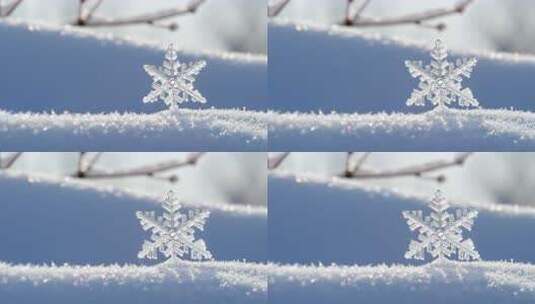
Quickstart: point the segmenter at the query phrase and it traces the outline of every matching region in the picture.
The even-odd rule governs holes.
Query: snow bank
[[[417,87],[418,81],[410,76],[404,65],[404,60],[421,60],[427,63],[430,59],[428,52],[433,45],[433,40],[425,45],[404,40],[387,38],[377,34],[369,34],[338,26],[326,26],[280,20],[270,22],[268,26],[269,44],[269,105],[273,111],[298,111],[302,112],[319,111],[329,112],[334,111],[349,113],[358,112],[421,112],[423,108],[407,108],[405,102],[413,89]],[[453,59],[460,55],[477,57],[479,61],[470,79],[463,82],[465,86],[470,87],[484,108],[513,108],[521,110],[535,110],[535,92],[532,79],[535,72],[535,57],[489,53],[463,52],[452,52]]]
[[[216,109],[198,110],[181,109],[175,112],[165,111],[153,114],[118,113],[98,114],[74,114],[70,113],[58,114],[13,113],[0,111],[0,150],[27,151],[31,150],[44,151],[141,151],[163,150],[198,151],[265,151],[267,143],[267,130],[263,117],[264,113],[236,110],[220,110]]]
[[[24,263],[41,264],[45,263],[91,265],[119,263],[142,264],[150,263],[138,259],[137,254],[141,248],[144,239],[150,237],[149,233],[143,231],[135,215],[136,211],[154,210],[158,215],[162,209],[158,206],[164,198],[143,195],[66,179],[47,178],[6,173],[0,173],[0,238],[2,245],[0,252],[0,261],[17,264]],[[211,212],[204,231],[197,233],[197,237],[203,238],[216,260],[222,261],[241,260],[263,262],[267,261],[267,212],[265,208],[202,203],[183,202],[184,210],[192,208],[200,208]]]
[[[201,263],[183,262],[174,269],[130,265],[124,266],[115,265],[105,266],[51,266],[11,265],[0,262],[0,300],[4,303],[52,303],[56,304],[67,303],[167,303],[230,303],[234,304],[247,303],[266,303],[267,293],[267,279],[263,265],[234,262],[205,262]]]
[[[430,198],[403,195],[397,192],[387,191],[383,189],[366,187],[354,181],[348,181],[337,178],[328,178],[272,174],[269,179],[268,189],[269,201],[268,236],[269,260],[276,263],[291,264],[295,263],[304,264],[316,263],[345,265],[390,264],[422,264],[411,260],[405,260],[403,256],[415,234],[411,232],[401,214],[402,210],[423,210],[426,214],[430,211],[426,206]],[[468,204],[452,201],[453,208],[468,206],[480,211],[472,230],[463,234],[472,239],[483,260],[511,260],[528,263],[535,263],[535,234],[535,208],[475,203]]]
[[[334,148],[339,151],[530,151],[535,149],[535,114],[528,112],[500,110],[457,110],[451,109],[444,112],[432,111],[421,114],[386,113],[370,114],[276,113],[270,112],[268,116],[269,148],[274,151],[330,151]]]
[[[166,107],[161,103],[148,105],[142,103],[142,98],[150,91],[152,80],[141,67],[145,64],[159,65],[162,61],[166,46],[145,43],[131,39],[121,39],[108,34],[96,33],[85,30],[10,19],[0,21],[0,37],[3,41],[0,62],[2,69],[0,80],[3,85],[0,91],[0,109],[16,112],[66,111],[79,113],[124,112],[153,113]],[[267,60],[265,56],[232,54],[228,53],[179,53],[179,59],[185,63],[201,59],[207,61],[208,65],[199,77],[196,86],[209,101],[205,106],[186,104],[186,107],[246,108],[252,110],[265,110],[267,96],[266,83]],[[180,47],[180,41],[173,41],[176,45]]]
[[[344,266],[315,267],[307,266],[282,266],[270,268],[269,283],[269,298],[272,303],[312,304],[335,303],[416,304],[446,304],[455,303],[462,304],[485,303],[533,303],[535,299],[535,266],[531,265],[500,262],[479,262],[467,263],[449,262],[444,264],[432,264],[420,267],[408,266],[387,266],[383,265],[372,267]]]

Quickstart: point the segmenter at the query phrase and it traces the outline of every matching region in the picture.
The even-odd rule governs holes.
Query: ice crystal
[[[459,59],[454,63],[450,63],[447,59],[448,55],[446,46],[438,38],[431,53],[432,60],[430,64],[424,67],[422,61],[406,61],[405,64],[413,78],[420,78],[419,88],[414,90],[407,102],[407,106],[424,106],[426,101],[429,100],[433,106],[443,108],[453,103],[457,102],[460,107],[479,107],[479,103],[474,97],[472,91],[468,88],[463,89],[461,84],[463,77],[470,78],[473,69],[477,62],[477,58],[463,59]]]
[[[170,108],[174,108],[184,102],[190,101],[202,103],[206,103],[206,99],[201,94],[193,85],[196,79],[195,78],[206,65],[206,61],[199,61],[188,64],[182,64],[177,58],[177,53],[172,43],[165,54],[165,59],[162,66],[158,67],[151,65],[144,65],[144,69],[153,79],[152,89],[148,95],[143,98],[143,103],[153,103],[160,99]]]
[[[162,206],[165,211],[162,216],[156,217],[154,211],[142,212],[139,211],[135,214],[141,223],[143,230],[152,230],[151,241],[145,241],[140,252],[138,254],[138,258],[158,259],[158,252],[162,253],[167,259],[178,260],[189,254],[191,260],[212,260],[212,255],[207,249],[205,243],[202,239],[195,241],[194,230],[196,228],[202,231],[206,220],[209,215],[209,211],[190,211],[187,215],[180,213],[181,207],[173,192],[169,191],[167,197]]]
[[[458,260],[480,260],[480,257],[471,239],[463,240],[462,231],[462,227],[470,231],[478,212],[474,210],[457,210],[455,215],[448,213],[449,204],[438,190],[428,206],[433,210],[429,216],[423,217],[422,211],[403,211],[403,217],[406,219],[411,231],[418,231],[418,241],[411,240],[408,251],[404,254],[406,259],[413,259],[424,260],[426,251],[434,258],[441,260],[449,258],[457,252]]]

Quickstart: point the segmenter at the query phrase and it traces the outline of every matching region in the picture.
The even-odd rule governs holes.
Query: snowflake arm
[[[423,63],[422,61],[405,61],[405,64],[410,73],[413,78],[417,78],[421,77],[423,81],[427,81],[429,82],[433,81],[433,77],[430,72],[430,71],[424,68]]]

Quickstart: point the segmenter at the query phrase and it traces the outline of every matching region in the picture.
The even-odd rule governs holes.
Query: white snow
[[[340,151],[504,151],[531,150],[535,149],[535,114],[530,112],[499,110],[469,110],[447,109],[441,112],[438,109],[421,114],[397,113],[358,114],[332,113],[280,113],[270,112],[267,120],[269,136],[269,146],[272,151],[330,151],[334,149]]]
[[[269,273],[269,288],[270,300],[274,303],[305,303],[309,304],[320,303],[369,303],[424,304],[435,303],[439,304],[510,303],[532,303],[535,296],[535,266],[526,264],[502,262],[448,262],[443,264],[434,263],[419,267],[395,265],[361,266],[305,266],[293,265],[273,267]]]
[[[265,113],[239,110],[208,109],[202,110],[180,109],[173,112],[165,111],[153,114],[133,113],[82,114],[66,113],[61,114],[51,113],[15,113],[0,111],[0,150],[81,151],[153,150],[208,151],[265,151],[267,143],[267,132],[264,120]]]
[[[239,303],[266,303],[267,293],[267,278],[265,270],[267,266],[261,264],[234,262],[180,262],[176,268],[168,269],[156,266],[116,265],[85,266],[67,265],[60,266],[52,265],[12,265],[0,262],[0,298],[3,303],[145,303]]]

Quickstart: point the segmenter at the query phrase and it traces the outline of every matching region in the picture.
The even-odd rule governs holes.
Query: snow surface
[[[431,264],[420,267],[396,265],[392,266],[381,265],[372,267],[352,266],[280,266],[271,268],[269,279],[269,299],[271,303],[286,304],[342,303],[407,304],[427,304],[431,303],[442,304],[467,304],[484,303],[488,304],[511,303],[533,303],[535,299],[535,266],[531,265],[500,262],[450,262],[443,264]]]
[[[265,113],[239,110],[208,109],[202,110],[180,109],[174,112],[164,111],[153,114],[133,113],[81,114],[65,113],[61,114],[49,113],[11,113],[0,110],[0,151],[153,151],[177,150],[184,151],[265,151],[267,144],[267,129],[264,120]]]
[[[345,265],[392,264],[421,265],[419,261],[403,259],[413,235],[402,216],[402,211],[426,209],[430,198],[410,196],[377,188],[366,187],[354,181],[348,181],[337,178],[294,176],[282,173],[270,175],[268,184],[269,208],[268,228],[269,258],[271,262],[286,264],[307,264],[316,263]],[[469,207],[478,211],[472,231],[464,233],[465,237],[472,239],[483,260],[490,261],[510,260],[535,264],[535,233],[535,208],[479,203],[470,203],[450,201],[452,208]]]
[[[353,113],[385,112],[422,112],[430,108],[409,108],[404,103],[418,83],[407,71],[404,64],[405,60],[421,60],[425,62],[429,61],[429,52],[433,45],[433,40],[425,44],[384,37],[378,34],[366,34],[354,29],[337,26],[329,26],[278,19],[270,21],[268,28],[269,42],[268,46],[269,62],[268,72],[269,86],[269,103],[270,109],[283,112],[292,111],[308,112],[313,111]],[[532,79],[535,72],[535,57],[524,55],[472,52],[451,52],[452,58],[465,57],[476,57],[478,61],[471,78],[463,83],[474,92],[483,108],[513,108],[521,110],[535,110],[535,92]]]
[[[20,304],[31,303],[136,303],[227,303],[231,304],[250,303],[266,303],[267,295],[267,278],[265,272],[266,265],[233,262],[183,262],[173,269],[130,265],[87,266],[53,265],[48,266],[14,265],[0,263],[0,299],[2,303],[16,303]]]
[[[15,264],[67,263],[80,265],[119,264],[147,264],[152,263],[136,258],[146,236],[136,216],[136,211],[157,211],[165,195],[155,197],[64,179],[30,176],[12,173],[0,173],[0,202],[2,206],[0,214],[0,238],[2,242],[0,253],[0,261]],[[265,208],[191,202],[181,202],[185,212],[193,208],[210,211],[211,215],[206,224],[204,231],[196,234],[205,240],[208,248],[218,261],[246,260],[259,263],[267,261],[267,212]],[[180,192],[176,195],[180,200]]]
[[[280,113],[268,112],[267,119],[270,151],[420,151],[533,151],[535,147],[535,114],[530,112],[499,110],[464,110],[450,109],[441,112],[435,110],[420,114],[398,113],[357,114],[333,113],[328,114],[318,113]]]
[[[81,113],[121,112],[151,113],[167,108],[162,104],[143,104],[142,99],[150,91],[152,80],[143,69],[143,64],[161,65],[167,45],[156,45],[130,39],[118,38],[108,34],[97,33],[81,29],[10,19],[0,21],[0,37],[3,41],[0,59],[2,89],[0,91],[0,109],[15,112],[65,111]],[[266,105],[267,60],[265,56],[247,54],[243,55],[227,53],[195,53],[179,52],[179,59],[184,62],[203,60],[207,62],[207,67],[199,77],[196,85],[209,102],[205,105],[189,105],[185,107],[206,108],[246,108],[252,110],[264,110]],[[180,49],[180,41],[168,41],[175,43]]]

